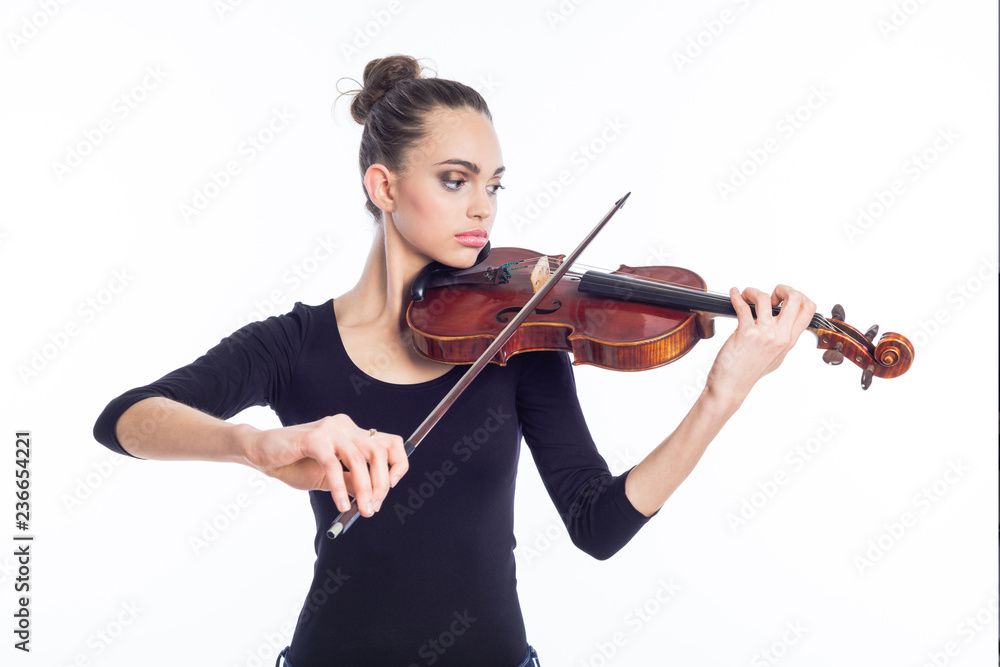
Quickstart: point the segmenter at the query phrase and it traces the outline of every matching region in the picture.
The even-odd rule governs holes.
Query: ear
[[[373,164],[366,171],[364,178],[364,184],[369,197],[374,204],[384,212],[390,212],[394,210],[393,186],[396,175],[384,165],[380,164]]]

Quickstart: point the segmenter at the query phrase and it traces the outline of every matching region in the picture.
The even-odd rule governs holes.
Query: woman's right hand
[[[379,510],[390,487],[394,486],[408,469],[408,461],[401,437],[358,427],[348,415],[338,414],[314,422],[266,430],[253,430],[247,437],[244,456],[250,466],[297,489],[330,491],[336,506],[342,512],[349,510],[351,505],[349,494],[355,496],[361,515],[369,517]]]

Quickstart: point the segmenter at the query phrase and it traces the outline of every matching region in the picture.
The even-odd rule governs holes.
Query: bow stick
[[[620,198],[595,227],[563,261],[559,267],[541,286],[475,362],[469,368],[454,386],[404,443],[405,455],[410,456],[415,449],[451,406],[533,311],[536,307],[569,269],[583,251],[611,218],[624,204],[630,193]],[[356,499],[352,498],[351,508],[347,511],[340,513],[327,531],[327,536],[333,539],[346,532],[360,515]]]

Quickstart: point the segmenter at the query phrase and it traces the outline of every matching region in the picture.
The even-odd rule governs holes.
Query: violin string
[[[626,274],[631,278],[653,285],[671,288],[696,295],[712,303],[717,307],[726,308],[731,302],[728,295],[708,290],[700,290],[675,282],[640,275]],[[510,275],[522,275],[532,272],[537,264],[538,258],[529,258],[500,266],[506,269]],[[610,275],[612,271],[599,267],[578,263],[574,266]],[[558,267],[560,263],[557,258],[549,257],[550,270]],[[567,275],[577,277],[581,277],[584,273],[570,269]]]
[[[706,299],[706,303],[711,303],[718,309],[730,310],[732,305],[729,295],[708,290],[698,290],[689,286],[665,280],[632,274],[623,274],[632,279],[647,283],[696,295],[700,298]],[[840,325],[836,320],[828,320],[825,316],[815,313],[810,323],[811,327],[835,332],[848,337],[867,348],[873,348],[872,342],[866,339],[862,342],[850,329]],[[533,258],[527,258],[503,265],[499,268],[506,268],[511,275],[521,275],[533,272],[538,263],[539,257],[544,257],[548,260],[549,270],[556,270],[561,264],[561,259],[551,256],[541,256]],[[581,268],[609,275],[614,273],[607,269],[579,263],[574,264],[574,269]],[[582,272],[575,270],[569,270],[566,275],[579,278],[583,276]]]
[[[728,309],[731,304],[730,295],[708,290],[699,290],[686,285],[670,281],[639,275],[625,274],[630,278],[654,285],[671,288],[695,295],[712,303],[717,307]],[[521,275],[533,271],[539,258],[529,258],[501,266],[503,267],[521,267],[507,272],[513,275]],[[577,263],[575,266],[606,274],[612,274],[609,270],[599,267]],[[550,270],[558,267],[560,263],[558,259],[553,257],[549,257]],[[582,272],[571,270],[566,275],[581,277]]]
[[[693,293],[720,308],[729,309],[732,304],[728,294],[706,290],[699,290],[686,285],[666,280],[633,274],[624,274],[630,278],[654,285],[678,290],[689,293]],[[540,256],[516,261],[501,265],[511,275],[524,275],[533,272],[540,258],[545,257],[548,261],[550,270],[556,270],[561,264],[561,259],[550,256]],[[837,332],[849,336],[849,332],[838,326],[832,321],[817,313],[813,318],[813,322],[819,324],[821,328]],[[605,268],[579,263],[574,264],[574,269],[581,268],[607,274],[614,273]],[[566,275],[579,278],[583,276],[583,272],[576,270],[569,270]]]
[[[634,278],[652,284],[678,288],[687,291],[696,292],[701,295],[706,295],[712,297],[724,297],[725,301],[729,301],[729,295],[708,290],[699,290],[683,284],[641,275],[627,274],[630,278]],[[533,271],[540,256],[517,261],[502,265],[498,268],[506,268],[511,275],[522,275]],[[573,266],[608,274],[614,273],[606,268],[578,263]],[[549,261],[549,270],[557,269],[561,264],[560,259],[553,257],[546,257]],[[571,269],[566,274],[577,277],[583,276],[582,272]]]

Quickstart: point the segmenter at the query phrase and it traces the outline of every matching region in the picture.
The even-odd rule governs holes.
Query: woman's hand
[[[349,494],[355,496],[361,515],[369,517],[379,510],[390,487],[396,484],[409,467],[401,437],[360,428],[347,415],[339,414],[305,424],[253,432],[248,437],[244,456],[250,466],[297,489],[308,490],[330,490],[337,509],[344,512],[351,508]]]
[[[800,293],[785,285],[778,285],[771,295],[750,287],[740,294],[736,288],[730,289],[730,297],[737,314],[737,329],[722,347],[708,375],[705,391],[734,406],[741,404],[753,386],[759,379],[777,368],[801,334],[808,326],[815,312],[815,304]],[[754,303],[757,316],[755,320],[747,303]],[[781,304],[778,316],[773,316],[771,307]]]

